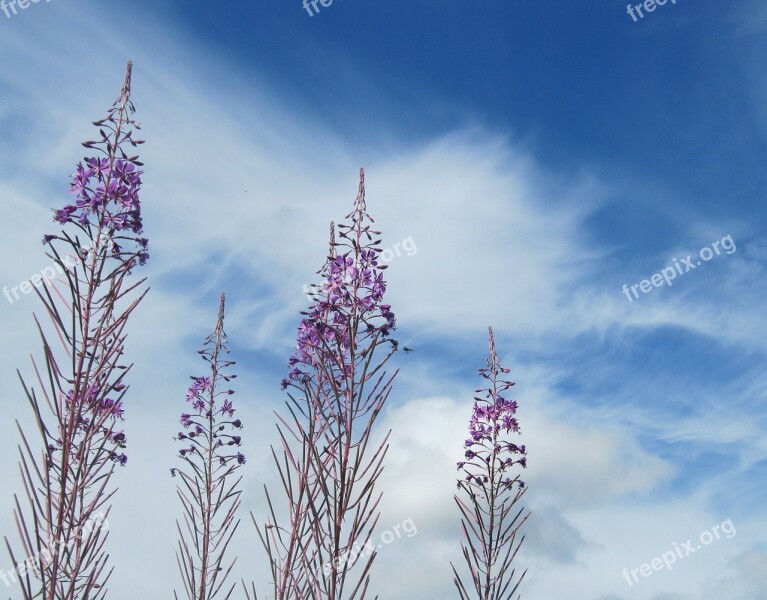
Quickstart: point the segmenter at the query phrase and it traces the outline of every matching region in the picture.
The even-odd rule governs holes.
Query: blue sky
[[[262,514],[261,486],[275,477],[265,449],[276,440],[271,413],[283,400],[278,387],[306,299],[301,292],[323,261],[328,221],[342,218],[353,204],[359,166],[366,168],[369,209],[383,232],[385,249],[409,238],[418,250],[395,257],[387,273],[401,340],[417,349],[396,359],[400,374],[381,427],[393,429],[381,527],[413,518],[419,533],[382,551],[373,584],[383,600],[438,600],[454,594],[448,562],[458,559],[458,516],[451,497],[477,371],[486,355],[486,326],[493,324],[504,363],[511,367],[529,461],[527,502],[533,513],[519,564],[530,569],[521,596],[530,600],[763,600],[767,595],[767,490],[766,280],[767,9],[757,0],[671,0],[635,23],[621,1],[356,2],[336,0],[311,18],[298,1],[216,3],[52,0],[0,18],[0,198],[2,202],[0,285],[12,287],[47,266],[39,238],[53,228],[49,210],[65,203],[67,181],[96,120],[117,94],[126,60],[135,61],[133,96],[145,136],[144,219],[153,254],[145,271],[152,289],[133,321],[128,350],[136,363],[127,428],[131,445],[111,523],[116,569],[113,599],[167,595],[176,581],[173,554],[178,508],[167,469],[174,464],[174,434],[188,376],[200,370],[195,351],[214,323],[217,293],[227,290],[229,332],[241,377],[238,398],[246,425],[248,462],[244,508]],[[0,426],[0,463],[4,469],[0,532],[12,537],[12,492],[17,489],[15,419],[28,413],[14,375],[35,349],[32,296],[0,304],[0,321],[5,337],[0,385],[7,409]],[[621,574],[730,518],[738,532],[629,587]],[[732,248],[629,302],[622,290],[728,237]],[[241,574],[267,580],[256,534],[245,521],[237,541]]]

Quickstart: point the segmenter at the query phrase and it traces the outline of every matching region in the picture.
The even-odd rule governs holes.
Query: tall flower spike
[[[212,600],[221,592],[224,598],[230,598],[236,583],[227,589],[223,588],[236,560],[226,561],[225,552],[239,524],[235,516],[240,503],[240,476],[231,481],[235,473],[245,462],[245,456],[240,452],[242,424],[231,401],[233,390],[221,388],[237,375],[225,374],[225,370],[235,363],[223,357],[229,353],[224,327],[225,294],[221,293],[217,323],[214,331],[206,340],[200,353],[210,367],[209,375],[194,378],[185,398],[189,406],[180,416],[181,429],[176,438],[182,445],[179,454],[184,467],[171,469],[172,476],[180,476],[181,482],[177,490],[184,509],[183,523],[177,522],[180,539],[177,559],[184,586],[184,597],[190,600]]]
[[[518,403],[502,396],[514,383],[502,378],[510,370],[501,366],[496,351],[493,332],[489,327],[490,353],[486,361],[486,367],[478,372],[488,383],[488,387],[477,391],[484,392],[484,397],[475,397],[469,428],[469,436],[465,443],[465,456],[457,466],[463,476],[458,482],[459,493],[454,496],[460,510],[465,541],[460,544],[470,575],[468,589],[452,562],[455,583],[461,600],[511,600],[527,572],[522,574],[516,582],[512,563],[525,537],[516,542],[518,533],[528,516],[522,508],[515,512],[515,507],[526,491],[523,481],[516,475],[512,477],[510,473],[517,465],[526,468],[526,450],[524,445],[518,445],[509,439],[521,432],[515,415]]]
[[[121,92],[104,119],[96,122],[101,139],[82,144],[95,153],[78,165],[70,187],[77,200],[54,213],[54,220],[65,227],[60,233],[42,238],[62,277],[56,281],[43,281],[34,288],[50,320],[53,336],[47,335],[41,323],[34,318],[43,343],[43,366],[32,360],[38,389],[28,386],[19,373],[40,437],[37,444],[28,439],[21,427],[20,468],[29,506],[24,510],[17,496],[15,515],[22,543],[16,553],[5,538],[12,560],[25,559],[28,565],[20,582],[24,599],[39,598],[43,600],[86,598],[100,600],[107,595],[107,582],[111,574],[105,545],[108,535],[101,526],[93,528],[95,517],[109,515],[111,497],[117,489],[110,483],[116,466],[126,465],[126,435],[118,428],[124,414],[125,378],[132,365],[121,364],[128,318],[144,296],[143,281],[129,282],[130,271],[147,260],[147,239],[140,237],[142,227],[139,197],[141,166],[137,156],[128,156],[123,149],[143,143],[133,139],[133,130],[139,128],[132,117],[135,110],[130,98],[132,66],[129,62]]]
[[[397,347],[389,337],[396,324],[390,305],[384,304],[385,283],[382,272],[386,265],[379,265],[380,233],[371,229],[372,219],[366,212],[364,173],[361,169],[359,191],[352,211],[338,227],[339,242],[331,230],[331,250],[320,272],[323,281],[298,329],[296,353],[289,360],[290,371],[281,384],[289,390],[288,415],[277,415],[282,448],[272,450],[287,500],[288,525],[280,526],[267,489],[270,512],[266,525],[257,529],[270,560],[273,583],[272,597],[278,600],[340,600],[344,598],[364,600],[376,551],[364,554],[358,550],[369,543],[379,516],[378,504],[382,495],[374,490],[388,446],[388,432],[378,447],[368,447],[374,424],[390,392],[397,373],[387,374],[383,368]]]
[[[130,100],[132,65],[129,61],[123,87],[120,95],[105,119],[94,123],[99,129],[101,140],[84,142],[85,147],[96,151],[96,155],[85,159],[78,165],[71,184],[71,194],[77,198],[73,204],[68,204],[55,212],[54,219],[61,224],[75,224],[93,243],[83,250],[96,253],[102,248],[106,248],[114,258],[126,259],[131,267],[138,263],[143,265],[148,258],[147,240],[141,236],[143,229],[139,193],[142,172],[136,168],[144,165],[134,156],[128,156],[123,149],[129,145],[134,148],[144,142],[132,139],[133,129],[141,129],[131,116],[135,109]],[[49,244],[56,236],[45,236],[44,242]]]
[[[329,243],[329,256],[331,260],[335,259],[336,255],[336,250],[335,227],[335,222],[331,221],[329,229],[330,240]]]

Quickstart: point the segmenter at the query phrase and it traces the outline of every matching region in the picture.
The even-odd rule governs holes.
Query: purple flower
[[[228,400],[224,400],[221,410],[222,415],[225,415],[231,418],[234,413],[234,409],[231,401],[227,399]]]
[[[72,214],[77,211],[77,206],[67,205],[65,207],[54,212],[54,220],[62,224],[64,224],[72,222]]]
[[[124,411],[123,406],[121,401],[116,401],[106,398],[102,400],[100,412],[107,412],[112,418],[116,419],[123,420],[124,416]]]
[[[116,452],[112,452],[111,457],[113,461],[118,463],[121,466],[125,466],[127,463],[128,458],[124,453],[118,454]]]
[[[209,378],[205,377],[196,377],[198,378],[193,378],[193,382],[188,391],[187,396],[187,400],[191,402],[199,398],[201,394],[209,390],[210,386],[210,382]]]
[[[111,436],[111,441],[116,444],[120,447],[125,447],[126,441],[126,436],[124,432],[121,431],[117,432],[113,432]]]

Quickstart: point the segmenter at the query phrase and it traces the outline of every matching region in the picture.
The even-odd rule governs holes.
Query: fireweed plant
[[[397,372],[388,375],[383,368],[398,346],[389,336],[395,327],[395,316],[384,300],[386,285],[382,272],[387,266],[379,264],[380,232],[374,230],[365,203],[364,170],[360,171],[359,190],[353,210],[338,227],[338,243],[332,223],[329,256],[319,273],[324,284],[314,288],[313,302],[304,315],[298,330],[296,353],[289,360],[290,370],[281,387],[288,390],[287,414],[277,414],[281,449],[271,448],[287,501],[285,526],[280,524],[268,488],[266,494],[270,511],[263,528],[253,519],[270,562],[272,581],[271,597],[276,600],[365,599],[370,580],[370,570],[377,552],[363,557],[358,548],[367,545],[380,515],[378,507],[382,495],[375,488],[388,447],[388,432],[380,444],[370,444],[374,424],[389,395]],[[258,598],[253,584],[247,598]]]
[[[135,110],[131,101],[131,63],[128,63],[122,91],[105,118],[95,123],[101,139],[82,144],[94,153],[77,165],[70,188],[75,200],[54,213],[54,220],[64,227],[59,234],[44,236],[47,254],[63,270],[62,291],[53,283],[43,282],[36,292],[52,325],[53,335],[48,334],[35,316],[43,347],[43,364],[33,359],[36,386],[30,386],[19,373],[40,438],[37,442],[27,436],[21,426],[20,469],[27,503],[25,507],[16,495],[14,515],[21,540],[15,552],[8,538],[4,538],[13,563],[25,558],[26,568],[18,567],[24,600],[95,600],[107,597],[107,582],[112,572],[105,547],[109,532],[88,526],[96,514],[108,515],[116,488],[111,481],[116,467],[126,464],[126,435],[119,427],[124,412],[125,378],[132,366],[122,364],[127,319],[145,295],[144,280],[130,282],[131,271],[148,260],[147,240],[142,237],[141,205],[139,199],[142,171],[137,156],[130,156],[124,151],[143,142],[133,139],[133,131],[140,128],[131,117]],[[72,255],[80,259],[72,268],[67,261]]]
[[[203,348],[198,352],[211,368],[207,376],[194,377],[186,397],[189,408],[179,417],[183,429],[176,437],[184,446],[178,453],[185,467],[171,469],[171,474],[180,476],[181,482],[177,489],[183,508],[183,523],[176,522],[180,537],[177,559],[184,586],[184,598],[191,600],[211,600],[222,591],[228,600],[236,584],[227,589],[223,587],[236,561],[236,557],[229,563],[225,558],[226,550],[239,524],[235,515],[240,503],[240,476],[235,477],[236,472],[246,459],[239,449],[241,442],[239,431],[243,426],[239,418],[235,418],[235,411],[231,398],[234,391],[226,388],[235,375],[224,372],[235,362],[224,358],[229,352],[224,327],[225,295],[221,293],[218,316],[214,332],[205,340]]]
[[[516,580],[512,563],[524,539],[517,540],[518,532],[530,514],[515,508],[526,491],[524,483],[518,476],[509,474],[518,465],[526,469],[526,450],[524,445],[518,445],[510,438],[520,434],[519,424],[515,416],[518,404],[502,395],[515,384],[501,377],[511,371],[501,366],[496,352],[493,331],[489,328],[490,353],[486,360],[486,367],[479,371],[480,376],[488,382],[488,387],[475,391],[484,397],[475,396],[469,430],[469,437],[465,442],[465,459],[456,465],[463,476],[458,482],[459,493],[454,496],[462,516],[461,521],[464,539],[460,545],[470,576],[466,585],[452,563],[455,584],[461,600],[511,600],[525,576],[526,571]]]

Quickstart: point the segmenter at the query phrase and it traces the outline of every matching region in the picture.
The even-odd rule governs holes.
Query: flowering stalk
[[[245,464],[245,456],[238,450],[242,439],[236,432],[243,427],[240,419],[234,419],[235,410],[230,397],[235,391],[221,388],[237,375],[224,374],[224,370],[235,363],[221,356],[229,353],[226,335],[223,328],[225,296],[221,293],[216,330],[204,341],[204,348],[198,352],[210,364],[210,376],[194,377],[186,399],[191,405],[190,412],[182,412],[180,420],[183,429],[177,437],[184,445],[179,454],[184,464],[184,468],[170,469],[173,476],[179,475],[182,481],[177,490],[184,509],[183,526],[177,521],[180,539],[177,560],[184,585],[185,597],[189,600],[210,600],[216,597],[222,589],[236,561],[236,557],[227,565],[225,559],[226,550],[239,524],[235,516],[240,503],[239,477],[232,483],[232,477],[241,465]],[[223,597],[229,599],[236,584],[232,584]]]
[[[297,350],[289,362],[291,369],[281,387],[289,388],[288,415],[277,414],[282,454],[272,449],[288,504],[287,526],[279,525],[268,489],[270,516],[259,534],[270,559],[274,600],[365,599],[370,580],[369,572],[377,553],[370,549],[370,538],[379,517],[380,494],[374,491],[388,447],[388,432],[379,446],[369,447],[374,424],[389,395],[396,372],[390,376],[382,369],[398,346],[389,336],[396,323],[390,306],[382,302],[387,287],[382,274],[386,266],[378,264],[380,233],[371,229],[372,220],[366,210],[363,170],[354,209],[347,217],[347,222],[338,226],[340,242],[335,241],[335,229],[331,223],[330,254],[320,273],[324,284],[315,288],[314,300],[299,326]],[[361,547],[369,548],[363,561]]]
[[[43,280],[35,289],[52,324],[56,349],[35,316],[44,351],[42,367],[33,359],[37,390],[20,378],[33,412],[42,448],[29,439],[21,427],[20,469],[28,503],[25,509],[16,495],[14,514],[20,537],[20,549],[14,550],[6,537],[6,545],[14,563],[18,566],[24,600],[94,600],[106,597],[110,572],[105,545],[108,536],[103,527],[91,528],[95,515],[109,515],[111,497],[117,489],[110,483],[116,466],[126,464],[126,435],[116,427],[123,418],[123,399],[128,388],[124,380],[132,365],[121,364],[128,318],[144,296],[143,281],[128,283],[132,269],[147,262],[147,240],[142,237],[141,207],[138,194],[141,183],[138,156],[128,156],[123,149],[143,143],[131,136],[139,127],[131,118],[135,110],[130,99],[132,66],[129,62],[122,90],[105,119],[95,122],[102,139],[82,144],[95,152],[78,165],[70,189],[76,201],[55,212],[54,220],[65,227],[60,234],[44,236],[48,256],[63,274],[64,291]],[[23,570],[16,558],[26,558]]]
[[[454,497],[462,515],[462,526],[465,542],[460,543],[470,574],[470,582],[468,589],[453,564],[454,580],[461,600],[509,600],[514,596],[526,573],[522,574],[516,582],[512,563],[524,539],[516,540],[519,530],[528,517],[523,508],[515,512],[515,507],[527,489],[518,474],[512,479],[508,472],[517,464],[526,469],[526,450],[524,445],[518,445],[508,439],[509,434],[520,434],[520,428],[516,417],[517,403],[501,395],[515,384],[501,378],[511,370],[501,366],[496,352],[492,328],[489,328],[490,353],[486,361],[486,368],[479,370],[480,375],[489,382],[488,387],[475,392],[485,392],[484,397],[475,397],[469,431],[470,436],[465,442],[465,460],[458,463],[458,469],[466,476],[458,481],[459,494]]]

